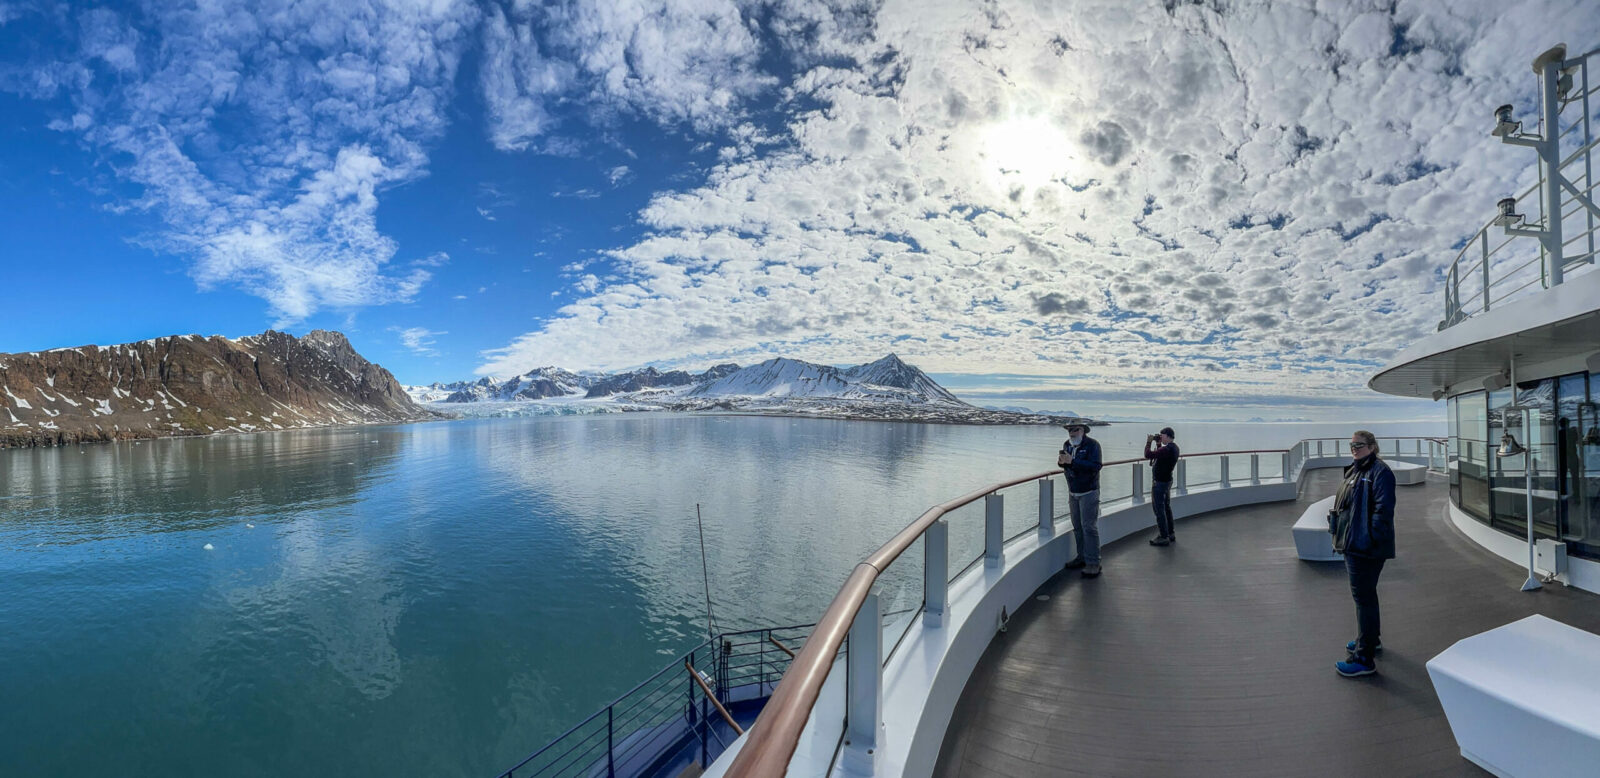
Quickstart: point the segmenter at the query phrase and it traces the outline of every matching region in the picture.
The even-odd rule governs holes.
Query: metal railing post
[[[948,522],[942,519],[929,526],[924,535],[924,601],[923,624],[929,627],[941,627],[947,607],[948,593]]]
[[[1187,460],[1180,458],[1176,467],[1175,489],[1177,494],[1182,495],[1187,493]]]
[[[849,630],[846,663],[846,705],[845,758],[859,768],[870,768],[875,765],[882,727],[882,625],[878,594],[869,592],[864,599]]]
[[[614,778],[615,774],[614,753],[614,705],[607,706],[607,774],[608,778]]]
[[[1488,246],[1487,228],[1480,232],[1481,239],[1481,253],[1482,257],[1481,266],[1482,288],[1482,311],[1487,312],[1490,308],[1491,301],[1490,294],[1489,250]]]
[[[1055,524],[1053,478],[1041,478],[1039,482],[1039,534],[1041,541],[1055,537]]]
[[[999,566],[1003,561],[1004,528],[1003,523],[1003,496],[996,492],[985,496],[985,566]]]
[[[1229,459],[1227,455],[1220,455],[1220,478],[1219,487],[1225,489],[1230,487],[1229,474]]]
[[[1323,446],[1323,440],[1318,438],[1317,443],[1317,453],[1318,457],[1322,457],[1324,455]]]
[[[703,706],[696,707],[694,692],[696,688],[692,676],[688,681],[688,689],[691,727],[698,728],[702,764],[709,764],[707,734]]]
[[[1259,454],[1251,454],[1251,455],[1251,468],[1250,483],[1253,485],[1260,485]]]
[[[1131,502],[1134,504],[1140,504],[1145,501],[1144,492],[1143,476],[1144,472],[1143,463],[1132,463],[1131,486]]]

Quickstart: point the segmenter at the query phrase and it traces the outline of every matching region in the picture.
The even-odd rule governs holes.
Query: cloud
[[[1441,319],[1440,278],[1455,243],[1481,226],[1498,195],[1531,181],[1532,158],[1487,139],[1483,116],[1499,102],[1532,103],[1527,61],[1551,43],[1543,20],[1564,18],[1568,40],[1600,40],[1600,19],[1577,2],[1544,2],[1510,9],[1500,4],[1404,2],[1372,12],[1279,3],[1167,4],[1084,1],[1069,3],[887,3],[860,11],[858,23],[790,35],[773,20],[751,40],[779,40],[795,70],[771,89],[782,96],[764,144],[741,149],[728,121],[698,123],[658,106],[652,116],[679,120],[726,154],[693,186],[658,192],[638,215],[643,237],[604,251],[594,291],[583,290],[537,328],[486,354],[480,372],[515,373],[543,363],[590,369],[786,355],[849,364],[889,350],[940,373],[1068,375],[1082,387],[1181,379],[1187,396],[1205,396],[1224,374],[1232,395],[1358,396],[1369,373]],[[748,77],[733,95],[731,117],[766,85]],[[740,55],[720,65],[741,74],[752,64]],[[995,150],[996,137],[1014,138],[1021,148]]]
[[[406,348],[419,355],[428,356],[437,356],[438,352],[433,348],[436,336],[448,334],[448,331],[434,331],[420,327],[403,328],[390,327],[389,330],[398,333],[401,344]]]
[[[51,123],[105,156],[114,175],[137,188],[138,196],[108,203],[112,209],[133,208],[156,213],[164,227],[139,242],[190,258],[190,272],[202,289],[231,285],[264,299],[279,326],[304,319],[322,308],[343,309],[408,300],[431,278],[424,269],[390,270],[397,245],[377,228],[378,198],[383,190],[415,180],[426,172],[425,144],[441,135],[467,28],[475,26],[478,11],[471,4],[444,1],[414,4],[309,2],[268,11],[255,4],[227,0],[195,7],[156,6],[139,13],[97,9],[79,12],[65,31],[74,47],[31,69],[39,76],[27,87],[7,78],[0,83],[33,98],[64,98],[72,107],[71,119]]]
[[[503,151],[570,151],[572,147],[547,137],[561,124],[561,104],[582,106],[580,120],[602,124],[622,115],[638,115],[665,124],[685,125],[702,132],[730,126],[740,115],[743,102],[774,87],[777,79],[761,70],[762,45],[753,27],[762,2],[729,0],[648,0],[626,3],[603,0],[562,0],[546,3],[516,3],[509,12],[495,6],[489,13],[482,34],[485,63],[479,82],[489,115],[489,139]],[[557,146],[535,146],[542,139]]]
[[[632,177],[632,173],[629,167],[624,165],[614,167],[606,173],[606,177],[612,186],[616,186]]]

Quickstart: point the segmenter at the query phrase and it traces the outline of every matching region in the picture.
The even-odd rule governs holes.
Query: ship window
[[[1509,388],[1490,392],[1488,398],[1489,443],[1497,447],[1504,433],[1508,433],[1527,450],[1525,454],[1507,457],[1490,456],[1490,512],[1492,527],[1523,537],[1527,531],[1529,468],[1531,468],[1535,536],[1556,537],[1557,495],[1555,489],[1556,467],[1554,379],[1518,383],[1514,391]],[[1526,420],[1522,407],[1531,408],[1531,424],[1525,429]]]
[[[1580,373],[1559,378],[1556,405],[1558,450],[1556,488],[1561,497],[1559,514],[1561,538],[1568,544],[1568,554],[1600,560],[1600,432],[1594,400],[1597,381],[1594,376]]]
[[[1460,427],[1458,416],[1458,398],[1453,396],[1447,399],[1447,422],[1446,467],[1448,478],[1450,498],[1453,503],[1459,506],[1460,502],[1460,478],[1458,458]]]
[[[1487,479],[1489,460],[1488,430],[1485,392],[1478,391],[1460,395],[1456,398],[1457,426],[1460,436],[1458,445],[1459,493],[1458,507],[1479,521],[1487,522],[1489,517]]]

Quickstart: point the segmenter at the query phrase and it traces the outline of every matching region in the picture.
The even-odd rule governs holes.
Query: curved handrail
[[[853,621],[879,575],[945,514],[1002,489],[1063,473],[1062,467],[995,483],[932,507],[856,566],[816,624],[811,635],[782,678],[758,718],[745,735],[745,743],[728,769],[728,776],[779,776],[784,775],[812,710]],[[1264,449],[1183,454],[1179,459],[1263,453],[1286,454],[1290,449]],[[1104,467],[1144,462],[1141,457],[1102,463]]]

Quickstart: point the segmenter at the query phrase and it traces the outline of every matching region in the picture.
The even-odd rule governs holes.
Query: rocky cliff
[[[270,330],[259,335],[235,339],[190,335],[166,337],[106,347],[88,346],[15,354],[0,354],[0,447],[64,445],[69,443],[268,430],[332,425],[405,422],[439,417],[415,404],[389,372],[359,356],[342,333],[316,330],[301,338]]]

